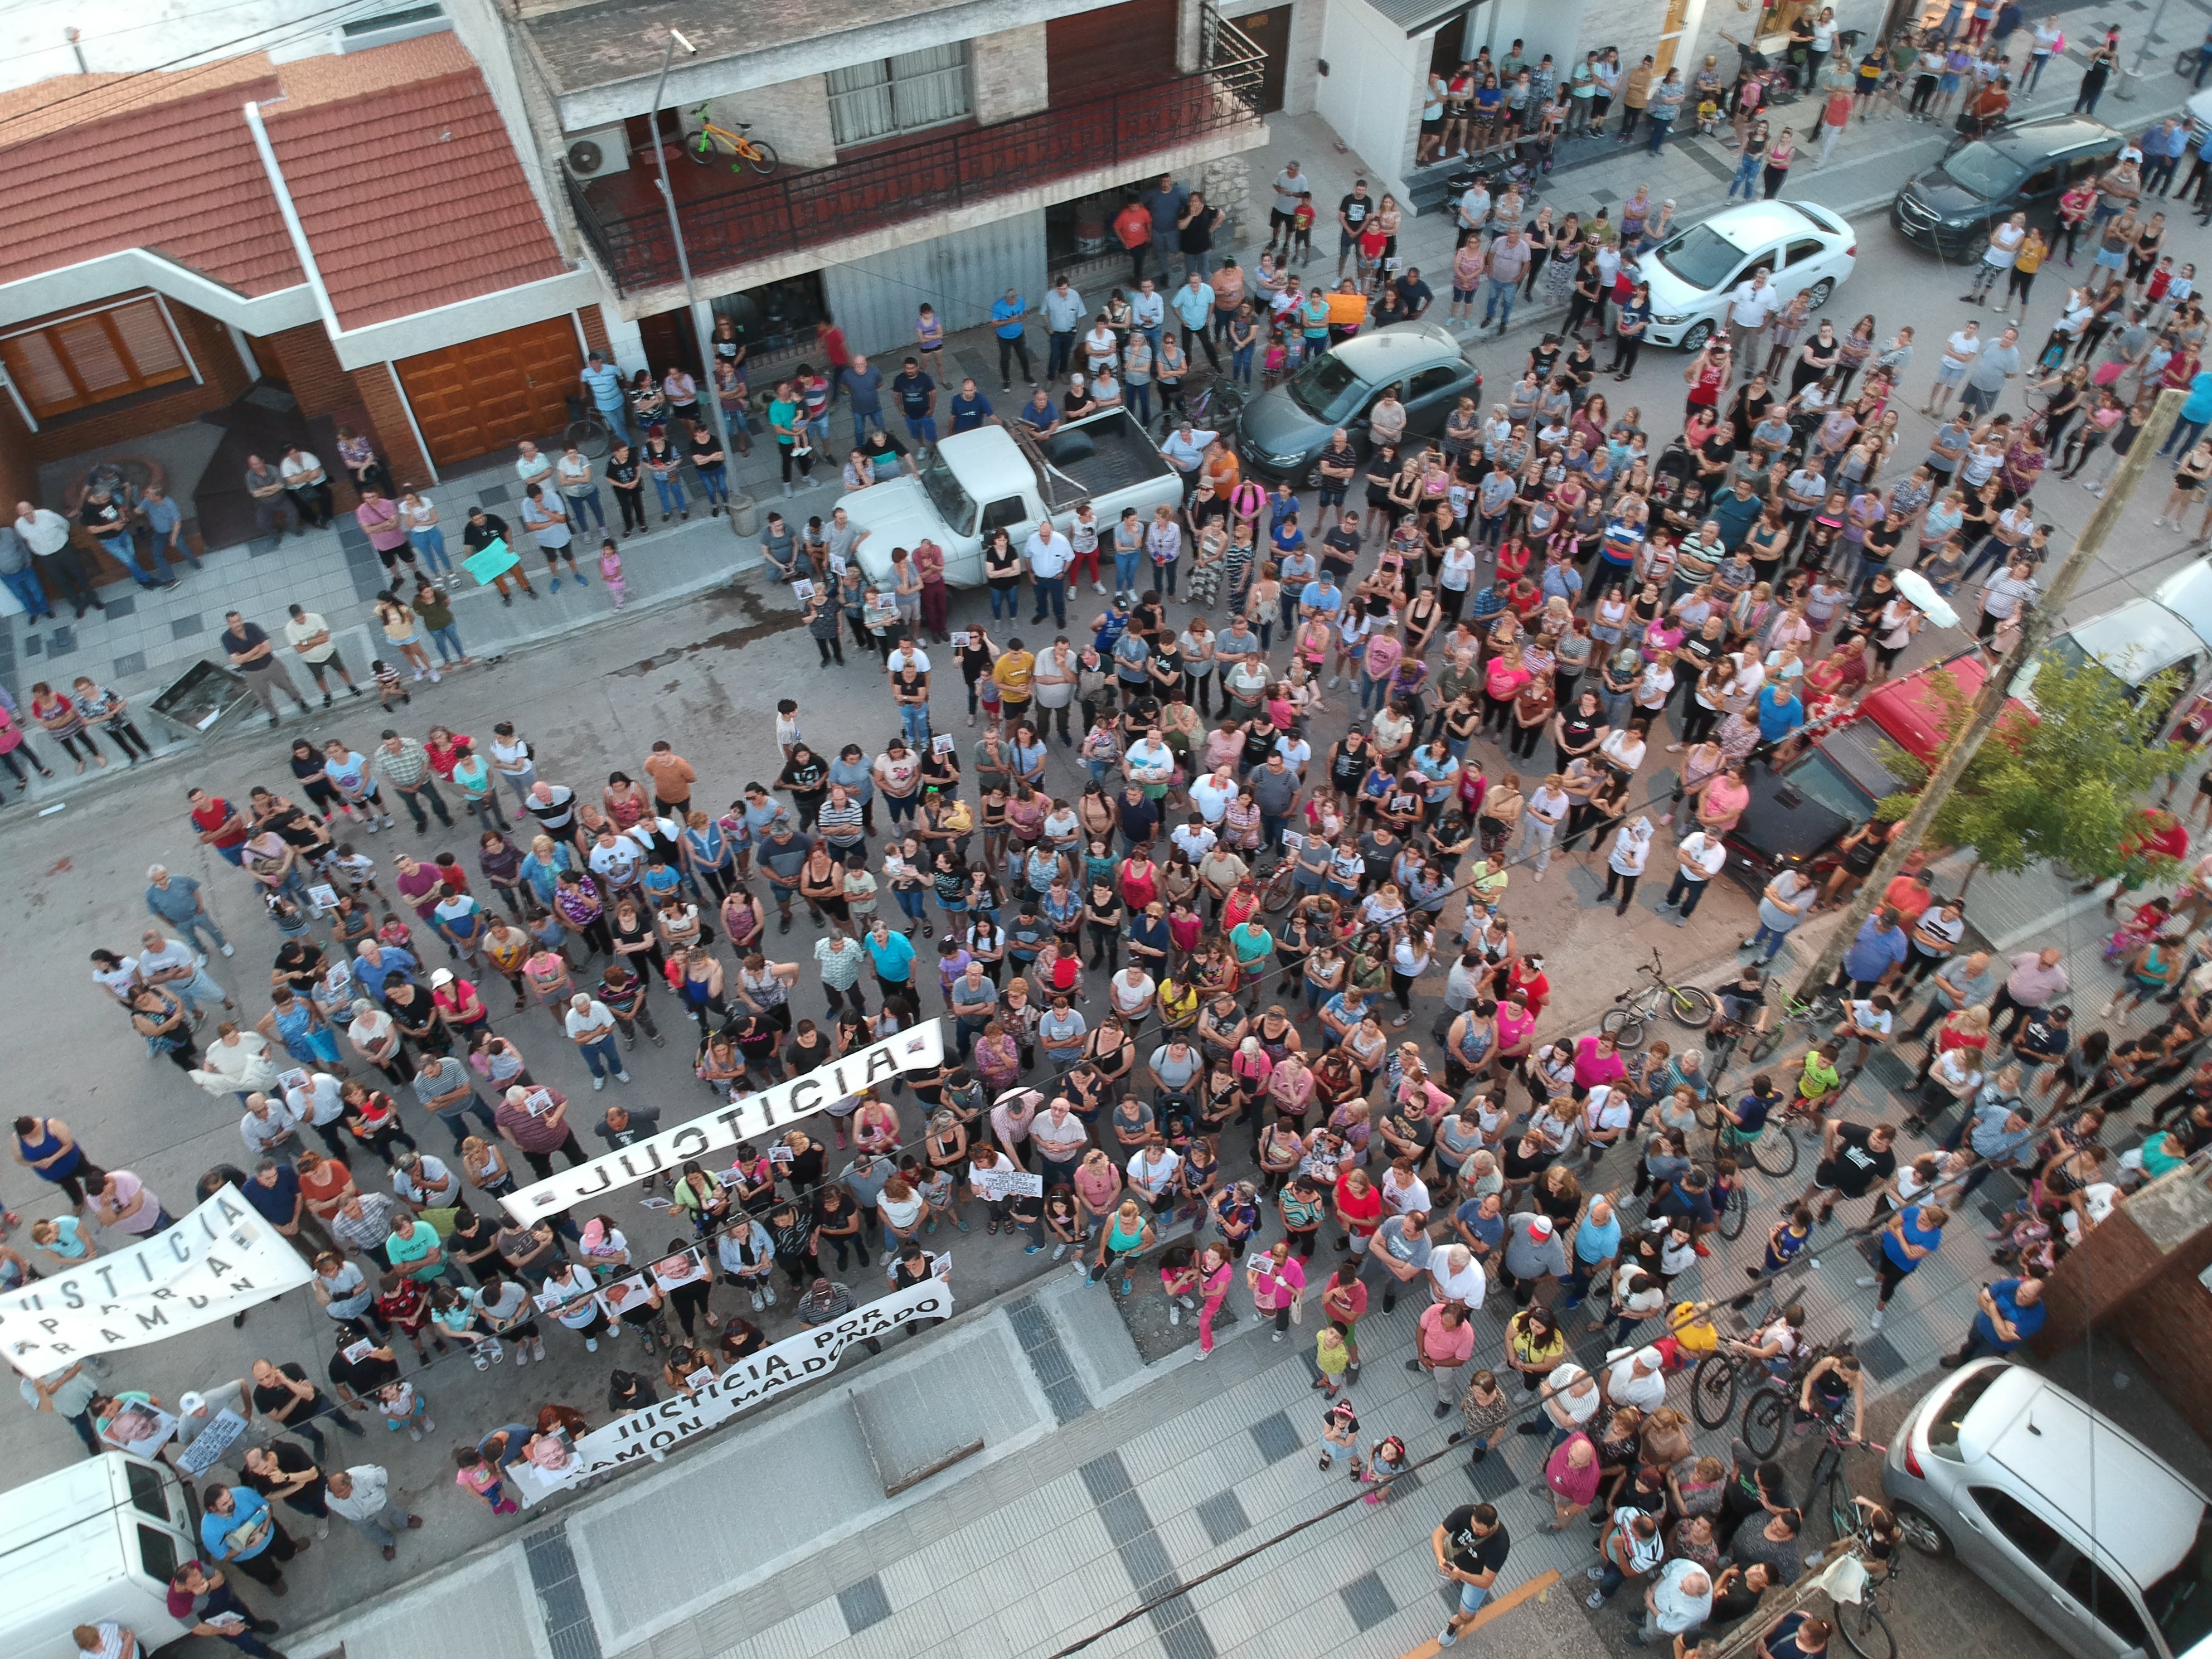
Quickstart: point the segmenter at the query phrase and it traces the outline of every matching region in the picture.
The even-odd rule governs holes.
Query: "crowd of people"
[[[2030,495],[2054,453],[2124,449],[2159,385],[2198,386],[2202,319],[2188,294],[2117,267],[2067,344],[2110,378],[2051,377],[2035,419],[1999,411],[2019,362],[1954,335],[1929,396],[1961,402],[1920,459],[1898,429],[1913,331],[1815,322],[1755,274],[1733,298],[1729,331],[1687,361],[1681,427],[1608,404],[1592,343],[1628,254],[1666,220],[1643,192],[1606,228],[1462,202],[1463,255],[1517,294],[1552,262],[1581,303],[1491,406],[1467,399],[1428,440],[1385,398],[1366,454],[1339,432],[1309,493],[1253,478],[1220,434],[1187,433],[1188,499],[1146,524],[1078,524],[989,550],[990,616],[953,617],[938,548],[900,549],[896,589],[873,611],[842,602],[855,538],[840,518],[786,535],[778,571],[816,584],[806,616],[831,669],[842,612],[891,707],[850,739],[782,698],[772,769],[696,768],[669,739],[592,788],[507,720],[480,741],[445,724],[298,738],[275,786],[191,790],[187,828],[225,891],[155,865],[143,938],[93,951],[94,980],[149,1052],[240,1113],[242,1153],[200,1183],[233,1182],[312,1264],[328,1351],[169,1400],[77,1365],[23,1387],[94,1449],[134,1404],[176,1414],[173,1452],[226,1406],[269,1431],[207,1495],[206,1560],[180,1568],[173,1595],[248,1653],[265,1625],[228,1590],[231,1570],[283,1595],[283,1565],[309,1547],[270,1508],[354,1524],[390,1559],[414,1525],[380,1464],[326,1468],[324,1428],[432,1436],[440,1364],[522,1367],[614,1346],[610,1412],[695,1390],[699,1376],[931,1270],[932,1239],[976,1229],[1194,1323],[1202,1359],[1243,1297],[1279,1342],[1309,1301],[1322,1449],[1385,1498],[1404,1443],[1363,1432],[1352,1401],[1370,1297],[1420,1304],[1409,1356],[1479,1465],[1514,1427],[1547,1436],[1553,1529],[1595,1517],[1594,1607],[1635,1581],[1652,1640],[1744,1618],[1802,1559],[1783,1469],[1698,1455],[1665,1381],[1699,1343],[1735,1342],[1790,1377],[1807,1422],[1852,1417],[1862,1384],[1840,1332],[1811,1331],[1787,1284],[1840,1205],[1867,1237],[1874,1327],[1973,1188],[2033,1172],[1992,1244],[2006,1266],[1954,1360],[2013,1349],[2039,1328],[2041,1280],[2131,1182],[2212,1142],[2212,1065],[2197,1062],[2212,985],[2168,923],[2212,908],[2212,858],[2168,905],[2137,912],[2121,960],[2166,1015],[2148,1036],[2075,1035],[2057,952],[1997,963],[1965,947],[1964,907],[1909,867],[1850,948],[1845,1017],[1832,1038],[1724,1088],[1698,1051],[1547,1030],[1547,945],[1507,892],[1577,858],[1625,915],[1656,852],[1678,918],[1694,913],[1749,798],[1748,779],[1894,672],[1924,620],[1894,582],[1910,563],[1945,593],[1982,575],[1980,640],[2008,650],[2049,536]],[[945,1063],[651,1188],[668,1208],[512,1223],[502,1194],[931,1018],[947,1022]],[[0,1288],[156,1232],[181,1212],[52,1115],[15,1121],[15,1161],[67,1202],[0,1252]],[[1297,285],[1268,252],[1224,322],[1218,275],[1177,343],[1157,319],[1059,312],[1042,402],[1135,394],[1168,349],[1252,351],[1255,317]],[[1766,1305],[1735,1328],[1711,1261],[1726,1207],[1747,1202],[1745,1147],[1795,1114],[1822,1136],[1815,1178],[1746,1263]],[[562,1396],[452,1446],[455,1483],[503,1516],[519,1460],[561,1468],[588,1419]],[[1826,880],[1786,871],[1759,897],[1754,959],[1872,869],[1884,832],[1857,830]],[[1508,1548],[1495,1508],[1447,1516],[1435,1548],[1462,1595],[1448,1645],[1479,1610]],[[1925,1061],[1901,1113],[1848,1076],[1845,1051],[1918,1042]],[[279,941],[265,987],[218,964],[267,948],[222,931],[246,895]],[[666,1094],[641,1085],[630,1057],[676,1042],[696,1080]],[[328,628],[296,610],[284,641],[326,688]],[[2123,1159],[2117,1114],[2156,1091],[2149,1134]],[[1632,283],[1612,373],[1634,374],[1640,301]],[[1577,1316],[1608,1341],[1595,1374],[1573,1358]],[[1354,290],[1396,302],[1353,235]],[[241,670],[278,647],[234,615]],[[1065,607],[1087,573],[1099,614],[1069,631]],[[1924,1152],[1905,1141],[1959,1105],[1957,1127]],[[1011,1164],[1039,1193],[978,1179]],[[1729,1018],[1761,995],[1753,959]]]

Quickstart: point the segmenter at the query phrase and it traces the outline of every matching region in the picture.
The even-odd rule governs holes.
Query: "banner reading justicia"
[[[854,1049],[827,1065],[745,1097],[729,1105],[518,1190],[500,1200],[510,1215],[525,1223],[599,1199],[611,1190],[750,1140],[766,1138],[802,1118],[902,1073],[933,1069],[943,1062],[944,1045],[939,1020],[933,1018],[866,1047]]]
[[[733,1364],[715,1377],[704,1375],[690,1396],[675,1395],[629,1413],[567,1445],[565,1462],[553,1463],[554,1451],[513,1464],[515,1488],[526,1505],[544,1500],[593,1476],[630,1463],[652,1460],[767,1401],[830,1375],[852,1345],[889,1336],[918,1321],[944,1320],[954,1310],[950,1282],[934,1279],[855,1308],[837,1320],[798,1333]]]

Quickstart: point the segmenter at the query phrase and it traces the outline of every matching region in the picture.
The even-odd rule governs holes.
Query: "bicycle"
[[[585,405],[580,399],[572,398],[567,400],[572,417],[563,431],[564,443],[576,447],[582,454],[592,459],[600,459],[609,452],[615,439],[615,431],[602,413],[593,407]]]
[[[1771,1177],[1785,1178],[1794,1172],[1799,1162],[1800,1150],[1795,1137],[1778,1127],[1771,1114],[1757,1133],[1747,1139],[1731,1133],[1728,1121],[1720,1115],[1719,1105],[1723,1091],[1716,1085],[1711,1109],[1711,1156],[1717,1160],[1723,1156],[1735,1158],[1740,1164],[1747,1160]]]
[[[1655,949],[1650,963],[1640,966],[1638,971],[1650,981],[1644,987],[1618,994],[1614,1000],[1618,1006],[1603,1015],[1600,1028],[1623,1048],[1640,1048],[1647,1035],[1646,1027],[1663,1007],[1680,1025],[1701,1030],[1710,1026],[1718,1012],[1718,1004],[1712,993],[1702,988],[1674,985],[1666,979],[1662,958]]]
[[[1851,1439],[1832,1423],[1825,1425],[1826,1443],[1817,1461],[1807,1491],[1816,1495],[1838,1543],[1856,1539],[1867,1545],[1873,1541],[1871,1524],[1842,1474],[1842,1452],[1854,1444],[1880,1455],[1887,1448],[1869,1441]],[[1905,1552],[1893,1547],[1886,1559],[1886,1571],[1877,1578],[1870,1571],[1858,1604],[1833,1603],[1833,1626],[1852,1652],[1863,1659],[1896,1659],[1897,1643],[1880,1604],[1886,1590],[1903,1565]]]
[[[1787,1425],[1790,1404],[1789,1393],[1797,1368],[1794,1361],[1786,1377],[1777,1378],[1765,1360],[1733,1349],[1749,1331],[1740,1315],[1735,1320],[1735,1331],[1721,1338],[1721,1345],[1699,1359],[1692,1377],[1692,1413],[1700,1425],[1711,1431],[1723,1427],[1735,1413],[1739,1390],[1749,1389],[1751,1396],[1744,1410],[1745,1438],[1757,1456],[1768,1458],[1781,1443],[1781,1430]],[[1761,1437],[1772,1428],[1772,1441],[1764,1448],[1752,1435],[1754,1409],[1758,1410]],[[1762,1396],[1772,1396],[1773,1404],[1762,1404]]]
[[[742,172],[746,166],[764,177],[774,173],[779,165],[777,153],[770,143],[747,138],[750,123],[738,123],[735,131],[721,126],[708,118],[708,105],[703,102],[693,112],[701,125],[698,130],[684,137],[684,150],[694,161],[705,166],[717,160],[721,148],[726,148],[736,158],[730,166],[733,173]]]
[[[1754,1062],[1765,1060],[1783,1046],[1785,1037],[1795,1029],[1802,1029],[1809,1042],[1827,1035],[1844,1013],[1841,1000],[1830,991],[1821,991],[1808,1000],[1801,1001],[1793,995],[1785,997],[1779,1018],[1774,1026],[1754,1036],[1748,1048],[1748,1058]]]

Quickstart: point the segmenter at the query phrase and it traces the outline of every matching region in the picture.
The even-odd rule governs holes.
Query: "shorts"
[[[1272,210],[1268,216],[1271,233],[1279,230],[1287,234],[1295,228],[1295,214]]]
[[[1843,1171],[1834,1164],[1823,1160],[1817,1164],[1814,1170],[1813,1186],[1819,1191],[1835,1194],[1838,1200],[1853,1200],[1865,1196],[1865,1190],[1853,1191],[1845,1190],[1841,1184]]]
[[[1479,290],[1474,289],[1462,289],[1454,285],[1451,289],[1451,302],[1461,304],[1472,304],[1478,296]]]
[[[1444,124],[1443,117],[1440,116],[1431,118],[1424,118],[1419,124],[1419,131],[1422,136],[1433,137],[1440,133]]]
[[[1457,1586],[1458,1593],[1458,1611],[1461,1617],[1471,1616],[1480,1609],[1491,1594],[1491,1588],[1459,1583]]]
[[[1344,231],[1340,228],[1340,256],[1353,252],[1356,248],[1358,236],[1354,233]]]
[[[2095,256],[2094,264],[2096,267],[2115,270],[2122,270],[2125,256],[2123,249],[2106,250],[2100,248]]]
[[[1947,358],[1939,362],[1936,371],[1936,383],[1942,386],[1955,386],[1962,380],[1968,366],[1966,362],[1954,361]]]

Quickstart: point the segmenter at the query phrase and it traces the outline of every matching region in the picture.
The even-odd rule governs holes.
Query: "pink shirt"
[[[1255,1307],[1265,1313],[1291,1305],[1298,1300],[1306,1281],[1300,1259],[1294,1254],[1278,1264],[1270,1254],[1259,1257],[1249,1270],[1254,1276],[1254,1291]]]
[[[1445,1304],[1432,1303],[1419,1317],[1419,1353],[1434,1365],[1452,1370],[1464,1364],[1472,1357],[1474,1334],[1474,1327],[1463,1319],[1455,1328],[1446,1328],[1442,1315]]]
[[[1705,792],[1705,820],[1711,828],[1723,831],[1735,826],[1749,799],[1748,786],[1734,783],[1724,775],[1713,781]]]
[[[1613,1084],[1624,1080],[1626,1074],[1625,1064],[1617,1053],[1601,1058],[1595,1036],[1585,1036],[1577,1042],[1573,1076],[1577,1085],[1585,1091],[1599,1083]]]
[[[1552,1454],[1544,1470],[1547,1486],[1569,1504],[1587,1504],[1595,1495],[1601,1474],[1600,1460],[1595,1455],[1595,1449],[1586,1435],[1577,1432],[1561,1443]],[[1578,1445],[1589,1448],[1593,1455],[1588,1465],[1577,1469],[1570,1461],[1571,1451]]]
[[[1367,645],[1364,659],[1365,671],[1372,678],[1381,679],[1393,674],[1405,653],[1399,641],[1387,635],[1376,635]]]
[[[355,510],[356,520],[369,538],[373,548],[380,552],[392,550],[407,544],[408,535],[397,506],[388,500],[362,501]]]

